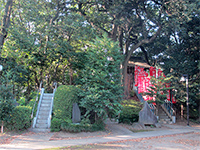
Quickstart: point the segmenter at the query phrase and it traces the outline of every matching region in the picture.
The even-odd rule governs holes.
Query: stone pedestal
[[[73,104],[72,117],[72,122],[75,123],[80,123],[81,119],[81,113],[79,107],[77,103],[75,103]]]
[[[139,123],[141,123],[145,125],[155,125],[157,122],[157,118],[152,111],[151,111],[149,106],[147,102],[145,100],[143,107],[143,108],[139,113]]]

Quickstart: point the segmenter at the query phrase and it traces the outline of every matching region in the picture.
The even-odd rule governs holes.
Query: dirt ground
[[[200,133],[191,133],[187,134],[182,134],[170,136],[162,136],[150,138],[144,138],[138,139],[126,140],[114,142],[105,143],[101,144],[96,144],[79,146],[75,146],[66,148],[60,148],[63,150],[103,150],[101,149],[108,150],[114,150],[118,149],[123,150],[199,150],[200,148]]]
[[[193,132],[195,133],[180,134],[174,135],[162,136],[147,138],[143,138],[127,140],[112,142],[97,144],[84,145],[61,148],[63,150],[114,150],[118,149],[123,150],[200,150],[200,132]],[[146,129],[139,129],[133,128],[133,126],[125,124],[118,124],[134,132],[141,132],[141,135],[143,131],[152,131],[170,129],[166,126],[161,126],[161,128],[155,128],[150,126],[145,128]],[[188,122],[184,121],[180,121],[173,125],[183,126],[186,126]],[[199,127],[200,125],[195,123],[190,122],[190,126],[195,127]]]
[[[65,149],[72,150],[97,150],[106,149],[113,150],[117,149],[126,150],[177,150],[199,150],[200,148],[200,133],[199,131],[191,133],[163,136],[162,136],[147,138],[142,138],[112,142],[97,144],[86,145],[61,148],[62,149],[67,150]],[[47,133],[40,133],[43,134],[52,134],[51,138],[49,140],[55,141],[56,140],[81,139],[85,138],[100,137],[105,137],[110,135],[114,133],[108,130],[104,131],[92,132],[70,133],[63,132]],[[21,137],[24,137],[32,135],[33,136],[40,136],[36,133],[29,131],[24,131],[22,132],[9,132],[2,134],[0,134],[0,145],[3,144],[7,144],[11,143],[17,139]],[[142,129],[135,128],[134,126],[125,124],[119,124],[119,126],[121,126],[130,130],[134,132],[140,132],[149,131],[149,132],[153,131],[169,129],[169,127],[167,126],[161,126],[161,128],[156,128],[152,126],[147,126],[146,128]],[[187,125],[186,122],[187,121],[181,122],[180,121],[173,125],[185,126]],[[200,127],[200,125],[190,122],[190,126],[196,127],[194,126]]]

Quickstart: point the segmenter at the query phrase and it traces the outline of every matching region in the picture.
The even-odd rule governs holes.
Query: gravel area
[[[95,144],[80,146],[76,146],[65,148],[62,149],[64,150],[68,149],[69,150],[99,150],[103,149],[108,150],[113,150],[117,149],[124,150],[199,150],[200,148],[200,133],[189,133],[187,134],[182,134],[166,136],[162,136],[147,138],[142,138],[129,140],[125,140],[121,141],[111,142],[100,144]]]
[[[53,147],[66,146],[60,149],[67,150],[65,149],[74,150],[99,150],[104,149],[113,150],[117,149],[126,150],[184,150],[200,150],[200,124],[191,124],[191,126],[196,128],[191,128],[187,126],[183,123],[179,123],[171,125],[161,125],[159,129],[152,126],[146,126],[142,128],[136,125],[118,124],[117,123],[107,122],[107,127],[105,131],[91,132],[72,133],[62,132],[52,132],[38,133],[27,131],[17,133],[13,132],[9,132],[4,134],[0,134],[0,148],[7,149],[19,149],[26,148],[32,146],[35,149],[41,149],[41,146],[48,148]],[[173,134],[163,134],[163,132],[176,131],[180,131]],[[134,138],[119,138],[125,136],[129,137],[131,136]],[[90,145],[80,145],[81,141],[84,144],[88,144]],[[111,138],[119,140],[109,140],[110,136]],[[135,138],[135,135],[139,135],[137,138]],[[91,143],[100,143],[98,144],[90,144]],[[162,133],[160,134],[153,134],[155,133]],[[143,134],[145,136],[139,136]],[[77,146],[71,146],[76,144]],[[101,143],[106,142],[108,143]],[[72,147],[65,147],[70,146]]]

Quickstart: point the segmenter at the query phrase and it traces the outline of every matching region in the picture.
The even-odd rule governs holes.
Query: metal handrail
[[[136,94],[136,95],[140,101],[140,102],[144,103],[145,102],[141,94],[138,93],[137,87],[133,86],[133,89]],[[156,114],[156,109],[157,109],[155,105],[151,103],[148,103],[148,100],[147,103],[150,109],[155,116]]]
[[[36,123],[39,113],[39,111],[41,103],[43,96],[44,92],[44,88],[42,88],[41,91],[40,99],[38,105],[37,110],[36,117],[34,117],[33,124],[33,128],[35,128]]]
[[[38,96],[41,91],[42,84],[42,80],[39,87],[39,88],[37,92],[37,94],[34,104],[31,115],[31,120],[33,117],[34,111],[36,103],[38,100]]]
[[[161,106],[165,108],[165,111],[169,112],[168,113],[168,115],[170,118],[175,115],[175,110],[173,108],[173,103],[171,101],[167,101],[167,99],[164,104]]]
[[[53,106],[54,98],[57,87],[57,83],[55,81],[54,85],[55,87],[53,91],[53,95],[50,108],[48,120],[48,128],[50,128],[51,124],[51,120],[52,116]]]

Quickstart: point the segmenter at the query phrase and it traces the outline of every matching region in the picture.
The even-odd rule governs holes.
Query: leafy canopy
[[[82,86],[82,92],[79,94],[82,98],[80,102],[81,106],[86,109],[85,117],[89,117],[93,113],[95,113],[95,118],[98,119],[98,118],[102,119],[110,113],[108,112],[112,112],[117,115],[121,105],[120,104],[122,95],[121,84],[121,74],[120,65],[122,61],[122,57],[121,57],[119,48],[117,42],[113,42],[112,40],[108,38],[106,34],[101,37],[97,37],[93,42],[89,42],[86,48],[87,52],[85,54],[86,59],[85,68],[82,70],[80,82]]]

